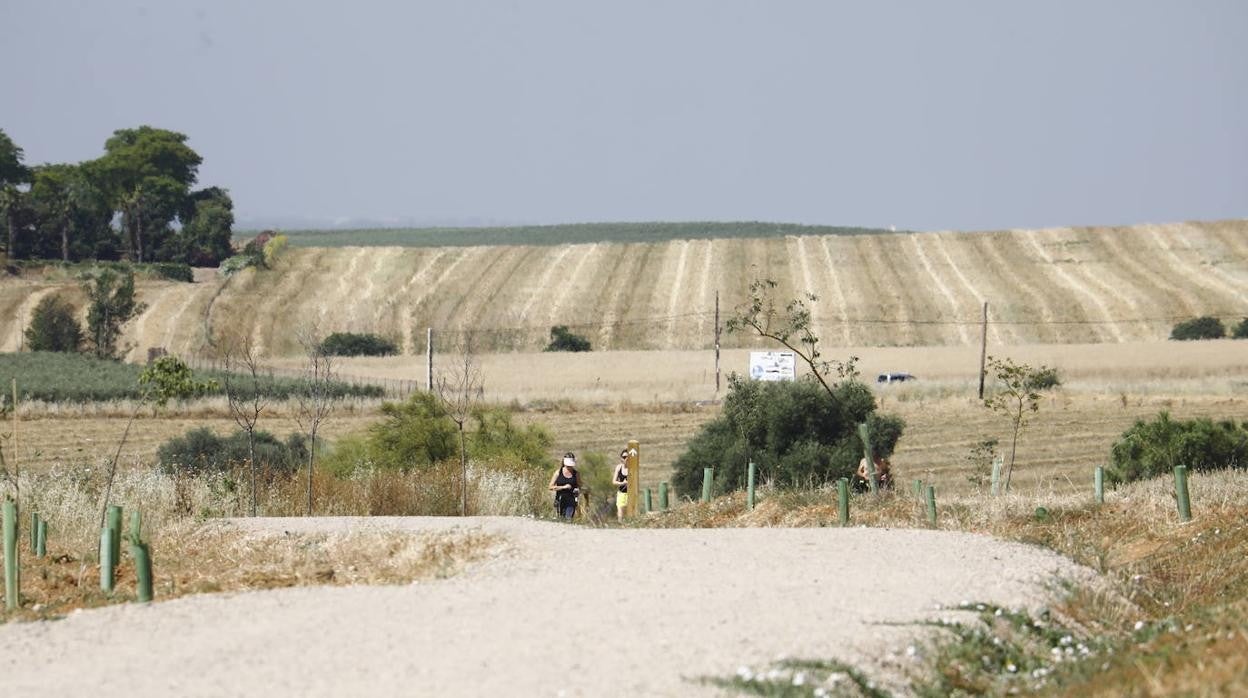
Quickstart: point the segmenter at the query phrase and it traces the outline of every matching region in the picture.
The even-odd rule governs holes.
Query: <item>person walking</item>
[[[612,484],[617,487],[616,503],[617,513],[617,520],[622,521],[628,502],[628,480],[629,474],[628,463],[629,451],[626,449],[620,453],[620,461],[615,468],[612,479]]]
[[[571,521],[575,514],[580,493],[579,473],[576,468],[576,462],[575,455],[571,452],[566,452],[561,464],[552,476],[548,489],[555,493],[555,508],[558,516]]]

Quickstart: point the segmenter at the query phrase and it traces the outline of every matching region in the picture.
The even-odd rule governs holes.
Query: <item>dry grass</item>
[[[422,579],[447,577],[458,573],[466,565],[491,555],[501,541],[484,533],[468,531],[440,532],[376,532],[341,534],[294,534],[242,532],[226,524],[183,520],[156,530],[150,541],[153,559],[154,595],[158,601],[198,593],[246,591],[308,585],[403,584]],[[89,554],[59,543],[54,536],[46,557],[38,560],[25,548],[21,556],[23,608],[14,612],[0,612],[0,620],[54,618],[74,610],[133,600],[137,595],[133,562],[127,552],[123,554],[114,591],[109,595],[99,590],[99,566]]]
[[[1164,478],[1130,485],[1107,494],[1106,505],[1097,507],[1088,496],[1015,494],[998,498],[982,495],[939,496],[939,527],[987,534],[1051,548],[1103,573],[1104,584],[1073,589],[1064,602],[1053,608],[1056,621],[1093,646],[1110,647],[1082,661],[1046,664],[1047,678],[976,675],[975,669],[954,662],[955,648],[938,654],[922,684],[939,675],[950,685],[989,687],[989,693],[1005,692],[1005,687],[1058,695],[1103,696],[1239,695],[1248,692],[1248,511],[1248,474],[1242,470],[1192,475],[1193,522],[1179,523],[1174,503],[1172,482]],[[747,511],[740,493],[648,517],[639,525],[667,527],[778,526],[838,526],[835,492],[828,490],[777,493],[765,490],[755,511]],[[906,492],[875,498],[863,495],[852,500],[851,523],[855,525],[916,527],[925,525],[918,500]]]
[[[144,536],[152,546],[157,597],[164,598],[211,591],[233,591],[315,584],[402,583],[426,577],[450,575],[494,549],[499,540],[480,533],[413,533],[389,532],[324,535],[245,533],[215,518],[244,516],[250,502],[244,471],[182,478],[147,470],[123,470],[116,477],[111,501],[122,506],[126,516],[135,509],[142,513]],[[98,549],[103,472],[89,467],[62,466],[43,473],[25,473],[20,478],[23,609],[2,618],[52,617],[73,609],[132,599],[135,595],[132,562],[124,555],[115,594],[99,593]],[[314,514],[336,516],[453,515],[459,513],[461,479],[457,462],[410,473],[361,470],[344,479],[316,472],[313,482]],[[546,512],[545,474],[469,464],[468,501],[470,514],[512,516]],[[300,477],[263,475],[257,510],[265,516],[299,516],[305,512],[305,481]],[[29,549],[27,522],[32,511],[48,522],[48,557],[36,560]]]
[[[982,300],[991,302],[992,344],[1130,342],[1164,339],[1176,320],[1202,314],[1241,315],[1248,290],[1248,248],[1244,220],[1119,228],[1067,228],[976,233],[935,233],[585,244],[543,247],[365,248],[293,248],[275,271],[246,270],[228,280],[214,276],[192,284],[143,280],[137,291],[149,309],[126,327],[123,343],[131,345],[130,359],[143,357],[149,347],[163,346],[178,354],[200,353],[210,328],[244,331],[269,356],[296,356],[295,328],[313,319],[328,331],[376,332],[397,339],[409,356],[422,350],[425,326],[451,333],[468,328],[484,330],[496,350],[537,350],[547,342],[550,325],[569,324],[601,349],[695,349],[711,347],[715,293],[726,310],[744,300],[749,281],[762,275],[777,280],[784,294],[812,291],[821,297],[813,312],[820,335],[836,346],[974,345]],[[21,323],[41,293],[75,287],[72,280],[30,275],[0,282],[0,347],[17,349]],[[738,337],[728,337],[729,347],[749,344]]]

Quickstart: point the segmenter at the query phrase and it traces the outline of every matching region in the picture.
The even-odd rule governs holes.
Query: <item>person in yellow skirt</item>
[[[613,473],[612,484],[617,487],[616,503],[617,513],[617,520],[622,520],[628,503],[628,479],[629,475],[628,462],[629,452],[627,448],[620,452],[620,461],[617,465]]]

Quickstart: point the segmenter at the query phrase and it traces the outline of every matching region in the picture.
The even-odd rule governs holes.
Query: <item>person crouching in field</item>
[[[628,463],[629,451],[626,449],[620,453],[620,461],[615,468],[612,479],[612,484],[617,487],[616,503],[617,515],[617,520],[622,521],[628,502],[628,480],[629,474]]]
[[[551,479],[548,489],[555,493],[555,507],[557,515],[562,518],[570,520],[575,516],[580,492],[579,474],[576,468],[576,461],[573,453],[569,452],[564,455],[561,466],[556,470]]]
[[[891,464],[887,458],[875,456],[874,461],[878,485],[881,490],[893,490],[893,477],[891,471]],[[865,456],[860,461],[854,480],[855,489],[860,492],[869,490],[869,478]]]

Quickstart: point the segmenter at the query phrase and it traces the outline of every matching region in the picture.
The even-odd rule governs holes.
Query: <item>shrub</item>
[[[1204,316],[1177,323],[1172,329],[1170,340],[1192,340],[1218,339],[1226,337],[1226,328],[1220,319],[1210,316]]]
[[[708,424],[689,442],[687,450],[675,461],[673,483],[681,493],[690,494],[700,491],[703,467],[715,467],[715,489],[720,492],[739,488],[745,485],[747,462],[755,461],[760,481],[773,480],[781,487],[805,486],[852,476],[864,451],[857,433],[857,424],[866,421],[871,428],[874,454],[885,458],[891,455],[904,429],[904,421],[894,416],[876,415],[874,398],[868,387],[856,381],[841,382],[831,395],[814,381],[776,382],[749,381],[733,374],[729,380],[729,390],[721,416]]]
[[[551,326],[550,333],[550,342],[544,350],[548,352],[560,351],[575,352],[586,352],[591,351],[591,344],[589,340],[570,331],[566,325]]]
[[[331,334],[322,341],[321,350],[324,354],[332,356],[384,356],[397,355],[399,351],[398,346],[393,342],[375,334],[363,333],[336,332]]]
[[[1235,424],[1232,420],[1215,422],[1207,418],[1188,420],[1173,420],[1167,412],[1162,412],[1154,421],[1139,420],[1112,446],[1111,463],[1107,475],[1111,482],[1119,483],[1145,479],[1170,473],[1176,465],[1184,465],[1194,472],[1244,467],[1248,462],[1248,423]]]
[[[1041,366],[1040,368],[1033,371],[1027,382],[1027,386],[1030,390],[1039,391],[1053,389],[1060,387],[1062,382],[1056,368],[1052,367]]]
[[[170,262],[160,262],[151,265],[152,272],[160,278],[176,281],[185,282],[193,282],[193,272],[190,264]]]
[[[68,352],[77,352],[82,342],[82,329],[75,316],[74,310],[70,303],[57,295],[43,297],[32,312],[31,324],[25,331],[25,340],[30,351]]]
[[[167,473],[180,472],[193,475],[227,470],[230,465],[245,463],[248,458],[248,442],[246,432],[239,430],[227,437],[220,437],[204,426],[169,440],[159,447],[157,455],[162,470]],[[285,443],[266,431],[256,431],[254,435],[256,462],[264,471],[291,474],[307,460],[306,438],[297,432],[290,434]]]
[[[473,411],[472,418],[475,428],[470,435],[469,453],[472,460],[505,466],[542,468],[549,463],[549,453],[554,440],[546,428],[536,424],[518,426],[513,423],[511,413],[501,408],[480,408]]]
[[[371,427],[369,433],[369,451],[374,463],[381,467],[405,470],[420,466],[427,466],[458,455],[458,433],[457,428],[436,396],[427,392],[417,392],[406,401],[399,403],[385,403],[380,407],[385,419]]]
[[[1232,330],[1232,337],[1235,339],[1248,339],[1248,317],[1244,317]]]
[[[279,260],[284,254],[288,247],[288,239],[286,235],[278,234],[273,237],[264,243],[261,254],[261,260],[264,267],[270,269],[274,268]]]
[[[226,258],[220,265],[219,270],[223,276],[228,277],[249,267],[258,266],[258,259],[255,255],[241,254]]]

